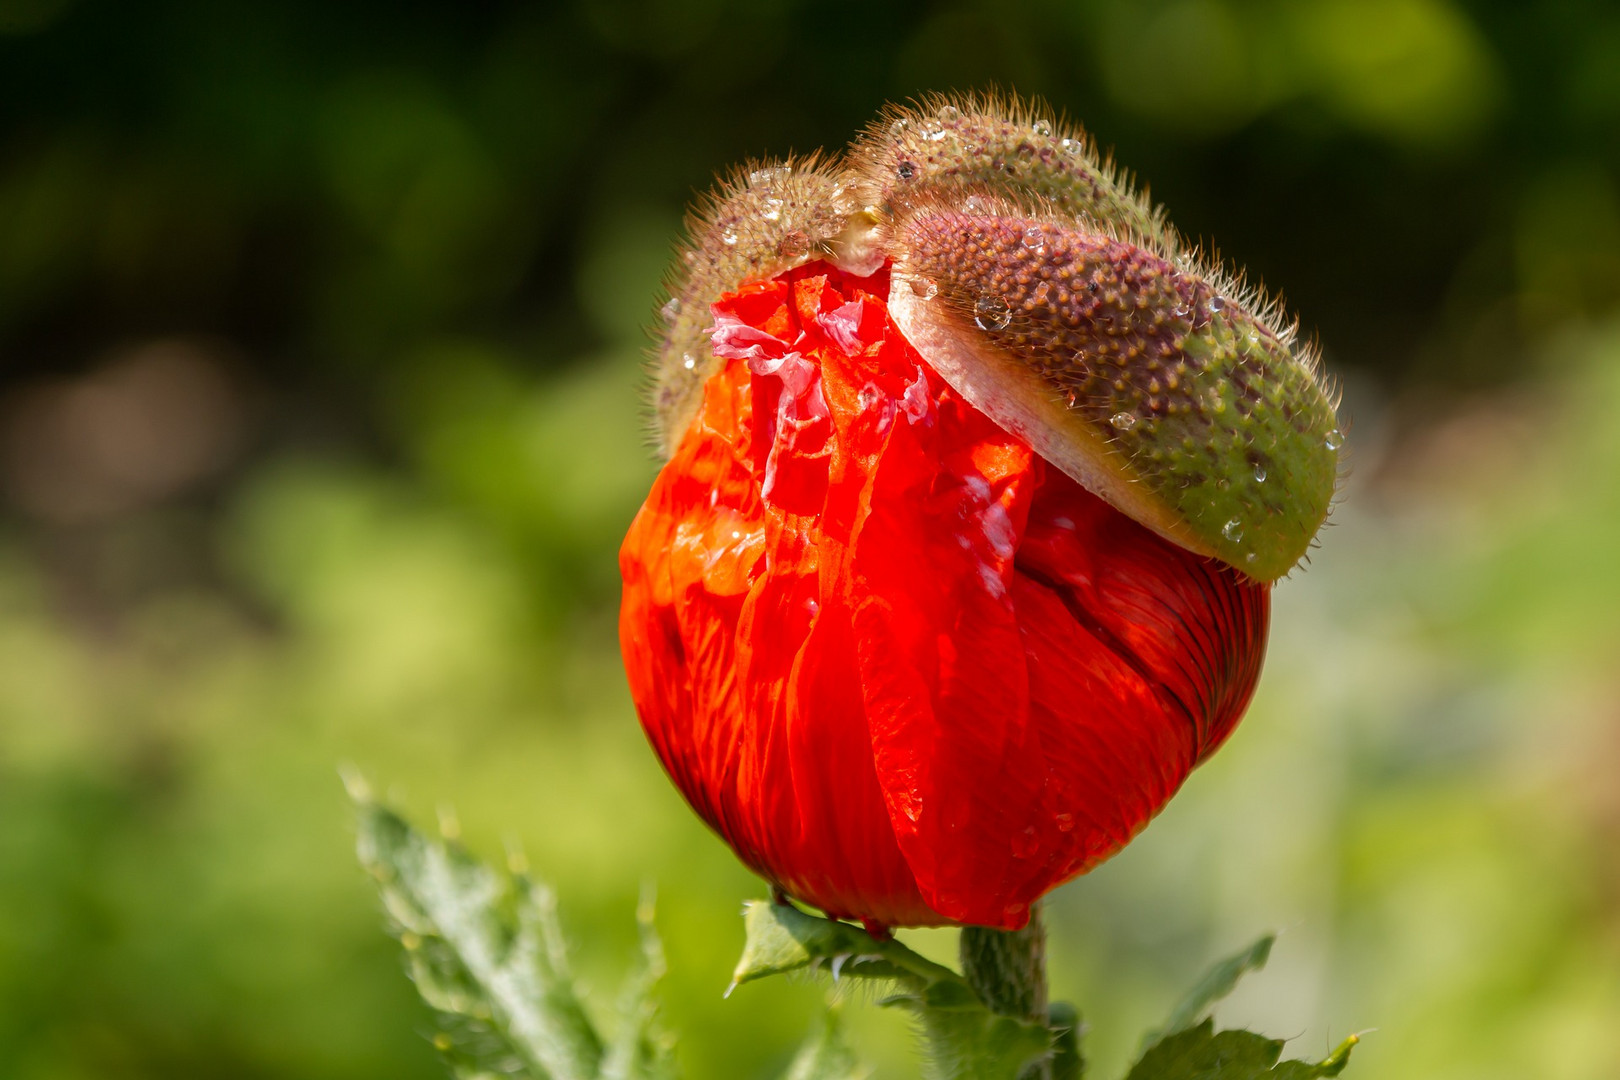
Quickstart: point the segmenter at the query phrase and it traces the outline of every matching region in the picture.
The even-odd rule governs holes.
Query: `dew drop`
[[[938,294],[938,285],[932,278],[924,277],[912,278],[909,284],[912,294],[923,300],[930,300]]]
[[[985,330],[1000,330],[1005,328],[1011,320],[1011,310],[1006,301],[997,296],[985,296],[978,299],[974,307],[975,322],[978,327]]]
[[[721,235],[722,242],[727,246],[735,246],[738,240],[738,236],[734,231],[726,230]]]
[[[689,354],[685,354],[683,357],[683,368],[687,370],[693,370],[696,365],[695,359]]]
[[[807,254],[810,249],[810,240],[807,234],[799,230],[790,230],[780,238],[777,248],[779,255],[785,258],[795,259]]]
[[[1065,400],[1068,408],[1073,409],[1077,407],[1079,402],[1079,394],[1071,390],[1066,396]]]
[[[1254,479],[1256,483],[1263,483],[1268,479],[1268,474],[1267,470],[1263,464],[1255,464],[1253,472]]]
[[[918,169],[915,163],[909,160],[901,160],[896,167],[896,175],[900,181],[911,181],[917,174]]]
[[[1060,141],[1059,146],[1064,153],[1071,155],[1076,155],[1081,152],[1082,146],[1081,141],[1070,138],[1065,138]]]
[[[765,208],[761,213],[761,217],[767,221],[774,222],[780,220],[782,206],[784,205],[783,200],[775,198],[766,199]]]
[[[1191,312],[1190,306],[1184,301],[1177,303],[1173,310],[1173,315],[1177,318],[1187,318]]]
[[[1043,118],[1039,118],[1034,120],[1030,127],[1035,136],[1048,137],[1053,133],[1053,128],[1050,120]]]
[[[1229,541],[1233,543],[1237,543],[1241,541],[1243,537],[1243,530],[1241,520],[1234,518],[1226,522],[1222,529],[1222,535]]]
[[[1336,428],[1329,431],[1324,440],[1326,447],[1330,450],[1336,451],[1342,447],[1344,439],[1341,431]]]
[[[947,130],[942,126],[936,123],[924,130],[923,137],[926,141],[937,142],[944,140],[948,134]]]
[[[1022,246],[1028,249],[1037,250],[1041,248],[1045,240],[1045,233],[1041,226],[1033,225],[1024,230],[1022,237]]]
[[[1112,427],[1120,431],[1128,431],[1136,425],[1137,417],[1130,413],[1120,412],[1111,416],[1109,422]]]
[[[947,105],[940,109],[937,115],[942,122],[948,123],[955,122],[960,116],[960,112],[955,106]]]
[[[902,118],[896,120],[891,123],[888,129],[890,136],[896,138],[901,137],[909,125],[909,120]]]
[[[987,207],[983,199],[976,195],[972,195],[965,199],[962,205],[963,212],[969,214],[981,214],[987,212]]]
[[[679,317],[682,307],[679,297],[671,297],[660,309],[660,314],[663,320],[668,323],[674,323]]]
[[[1226,306],[1226,302],[1224,298],[1217,295],[1210,298],[1208,302],[1208,309],[1212,314],[1222,312]]]
[[[1066,812],[1060,812],[1054,816],[1054,822],[1058,830],[1063,833],[1068,833],[1072,831],[1074,827],[1074,814]]]

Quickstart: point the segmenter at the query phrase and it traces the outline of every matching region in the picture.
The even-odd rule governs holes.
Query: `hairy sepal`
[[[941,376],[977,408],[1031,445],[1042,457],[1140,523],[1189,550],[1219,559],[1261,581],[1277,580],[1301,560],[1326,516],[1335,486],[1339,437],[1332,398],[1318,380],[1314,355],[1296,346],[1292,329],[1275,326],[1275,314],[1187,258],[1169,258],[1137,236],[1053,214],[1033,215],[985,193],[961,197],[937,195],[893,218],[886,239],[894,264],[890,309],[898,326]]]
[[[650,390],[654,441],[665,459],[697,410],[703,385],[718,366],[707,333],[714,322],[708,306],[722,295],[751,282],[765,280],[814,258],[824,258],[850,245],[851,182],[818,154],[803,158],[747,163],[721,182],[695,208],[686,221],[687,242],[681,246],[665,284],[669,299],[661,308]]]
[[[1087,132],[1058,118],[1043,102],[993,94],[932,95],[909,105],[888,107],[857,140],[850,152],[851,167],[860,178],[860,193],[867,203],[899,213],[914,202],[951,194],[986,193],[1032,211],[1043,208],[1071,218],[1087,218],[1107,226],[1154,238],[1163,249],[1179,244],[1164,215],[1105,158]]]

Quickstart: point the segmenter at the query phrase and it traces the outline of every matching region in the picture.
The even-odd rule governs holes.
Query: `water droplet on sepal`
[[[1005,300],[998,296],[984,296],[977,300],[974,307],[974,322],[980,329],[996,331],[1006,328],[1011,320],[1011,309]]]
[[[784,258],[797,259],[807,254],[811,246],[810,238],[801,230],[790,230],[781,237],[777,246],[778,254]]]

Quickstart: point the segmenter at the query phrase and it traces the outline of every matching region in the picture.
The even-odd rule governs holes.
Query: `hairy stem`
[[[1038,905],[1032,908],[1029,922],[1022,930],[1002,931],[978,927],[964,927],[960,940],[960,957],[964,975],[985,1006],[995,1013],[1045,1023],[1047,1019],[1047,986],[1045,956],[1045,932]]]

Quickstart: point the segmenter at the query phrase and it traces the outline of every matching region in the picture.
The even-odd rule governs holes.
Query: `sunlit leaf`
[[[1277,1063],[1285,1042],[1242,1030],[1215,1031],[1212,1019],[1170,1035],[1155,1043],[1132,1068],[1125,1080],[1311,1080],[1337,1076],[1347,1063],[1350,1051],[1358,1040],[1352,1035],[1323,1062],[1311,1063],[1294,1060]]]
[[[551,891],[523,877],[499,874],[454,844],[430,840],[388,809],[363,799],[358,801],[358,855],[375,880],[409,961],[411,973],[424,1000],[440,1014],[441,1028],[434,1041],[458,1077],[497,1075],[556,1080],[591,1080],[600,1074],[605,1049],[572,986]]]
[[[836,979],[846,977],[877,979],[891,983],[894,989],[880,1004],[912,1012],[922,1028],[928,1075],[939,1080],[1015,1080],[1053,1051],[1054,1033],[1045,1025],[989,1012],[960,974],[926,959],[892,939],[877,940],[855,925],[810,916],[791,905],[755,900],[745,907],[746,945],[734,975],[734,986],[775,974],[804,970],[824,970]]]
[[[1232,992],[1239,980],[1247,973],[1260,970],[1266,964],[1276,935],[1267,934],[1245,949],[1214,964],[1179,1002],[1163,1027],[1144,1036],[1143,1048],[1195,1025],[1204,1018],[1213,1006]]]

